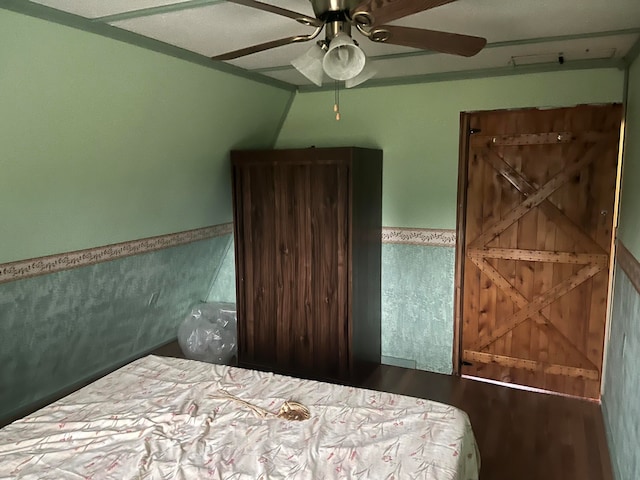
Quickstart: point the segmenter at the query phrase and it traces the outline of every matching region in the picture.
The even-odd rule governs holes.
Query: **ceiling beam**
[[[172,45],[100,22],[93,22],[86,18],[42,5],[23,0],[1,0],[0,9],[6,10],[49,21],[73,28],[96,34],[177,58],[215,70],[234,75],[292,92],[298,89],[295,85],[265,76],[224,62],[214,61],[210,58]]]
[[[593,32],[582,34],[576,34],[556,36],[540,37],[488,43],[483,49],[489,49],[506,47],[555,42],[566,41],[627,35],[639,35],[638,41],[630,51],[637,47],[640,48],[640,27],[636,28],[598,32]],[[440,53],[428,50],[420,50],[414,51],[383,55],[373,56],[369,58],[374,61],[392,60],[404,58],[428,56]],[[278,66],[254,69],[252,71],[258,73],[265,73],[290,70],[295,68],[289,64]]]
[[[227,2],[225,0],[188,0],[183,2],[129,11],[91,19],[92,22],[113,23],[120,21],[149,16],[168,13],[185,10],[198,8]]]
[[[403,77],[395,77],[379,79],[372,79],[354,88],[373,88],[377,87],[439,82],[515,75],[593,69],[612,68],[625,69],[625,62],[621,59],[598,59],[594,60],[577,60],[560,65],[556,62],[551,63],[491,68],[472,70],[436,73]],[[335,89],[334,82],[320,87],[313,85],[303,85],[298,87],[299,92],[303,93],[308,92],[331,91]]]

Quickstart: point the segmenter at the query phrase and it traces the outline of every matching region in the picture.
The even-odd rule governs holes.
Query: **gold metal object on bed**
[[[308,408],[300,403],[295,401],[290,400],[284,402],[279,411],[276,417],[283,418],[289,420],[301,421],[306,420],[310,418],[310,412]]]
[[[292,400],[285,401],[276,414],[258,406],[252,404],[238,397],[231,394],[225,390],[220,390],[220,397],[229,399],[237,402],[247,407],[257,415],[262,418],[270,417],[270,416],[293,421],[302,421],[310,418],[310,411],[307,407],[300,403]]]

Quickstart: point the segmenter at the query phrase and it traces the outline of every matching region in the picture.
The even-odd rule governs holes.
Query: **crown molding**
[[[555,63],[489,68],[483,69],[459,71],[437,73],[403,77],[395,77],[370,80],[352,89],[356,89],[430,83],[448,81],[453,81],[527,74],[557,72],[592,69],[600,69],[615,68],[621,70],[626,69],[626,63],[621,59],[599,59],[597,60],[578,60],[571,62],[566,62],[562,65]],[[321,87],[306,85],[301,86],[297,89],[302,93],[328,91],[333,91],[336,87],[332,84]]]

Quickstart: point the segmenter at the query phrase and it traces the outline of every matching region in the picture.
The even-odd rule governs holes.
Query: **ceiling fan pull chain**
[[[336,114],[336,121],[340,121],[339,100],[339,81],[336,80],[334,83],[334,111]]]

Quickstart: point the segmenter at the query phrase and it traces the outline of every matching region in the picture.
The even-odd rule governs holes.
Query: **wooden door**
[[[468,133],[462,136],[463,151],[468,151],[462,170],[466,169],[466,198],[462,197],[461,251],[461,373],[569,394],[595,398],[599,397],[608,295],[610,255],[615,209],[619,136],[622,111],[620,104],[543,110],[532,109],[463,114],[463,124]]]
[[[243,364],[268,367],[290,372],[314,372],[318,375],[343,376],[349,367],[348,340],[349,208],[349,164],[341,158],[327,161],[314,161],[315,151],[311,150],[303,157],[299,151],[233,152],[233,165],[236,239],[236,262],[240,285],[237,300],[238,315],[239,357]]]

